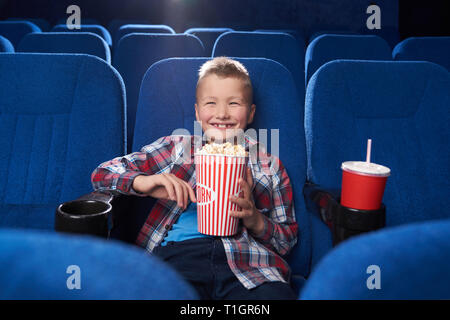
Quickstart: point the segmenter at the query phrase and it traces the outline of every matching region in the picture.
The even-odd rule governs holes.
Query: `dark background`
[[[365,33],[370,33],[364,25],[368,16],[365,11],[370,4],[377,4],[381,9],[382,28],[384,33],[399,33],[400,39],[412,36],[450,35],[448,21],[450,16],[449,7],[450,0],[430,0],[422,1],[400,0],[239,0],[33,0],[0,0],[0,19],[15,17],[26,18],[44,18],[54,25],[59,18],[67,18],[66,9],[71,3],[80,6],[82,18],[93,18],[106,27],[111,19],[144,19],[155,24],[168,24],[179,33],[190,27],[230,27],[240,30],[251,30],[260,28],[295,29],[307,37],[319,30],[338,30]]]

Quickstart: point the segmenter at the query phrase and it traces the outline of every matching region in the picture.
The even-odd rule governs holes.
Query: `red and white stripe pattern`
[[[234,218],[228,215],[230,210],[237,211],[242,210],[236,205],[228,200],[231,195],[238,196],[241,191],[239,183],[239,179],[245,176],[246,164],[246,157],[239,156],[211,155],[195,154],[196,184],[198,231],[204,234],[218,236],[229,236],[234,235],[237,231],[239,219]]]

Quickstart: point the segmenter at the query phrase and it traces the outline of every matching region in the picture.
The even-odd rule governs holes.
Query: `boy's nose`
[[[216,110],[217,110],[216,115],[217,118],[228,118],[229,114],[228,113],[228,107],[225,105],[220,104]]]

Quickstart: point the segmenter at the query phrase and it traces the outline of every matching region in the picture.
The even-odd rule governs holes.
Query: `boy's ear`
[[[250,111],[248,120],[247,124],[249,124],[253,122],[254,114],[255,114],[256,106],[257,105],[253,104],[250,107]]]
[[[198,106],[196,102],[195,105],[195,116],[197,121],[199,121],[198,110]]]

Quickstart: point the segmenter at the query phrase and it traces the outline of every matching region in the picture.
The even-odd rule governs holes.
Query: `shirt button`
[[[168,230],[170,230],[170,226],[169,225],[165,225],[165,229]]]

